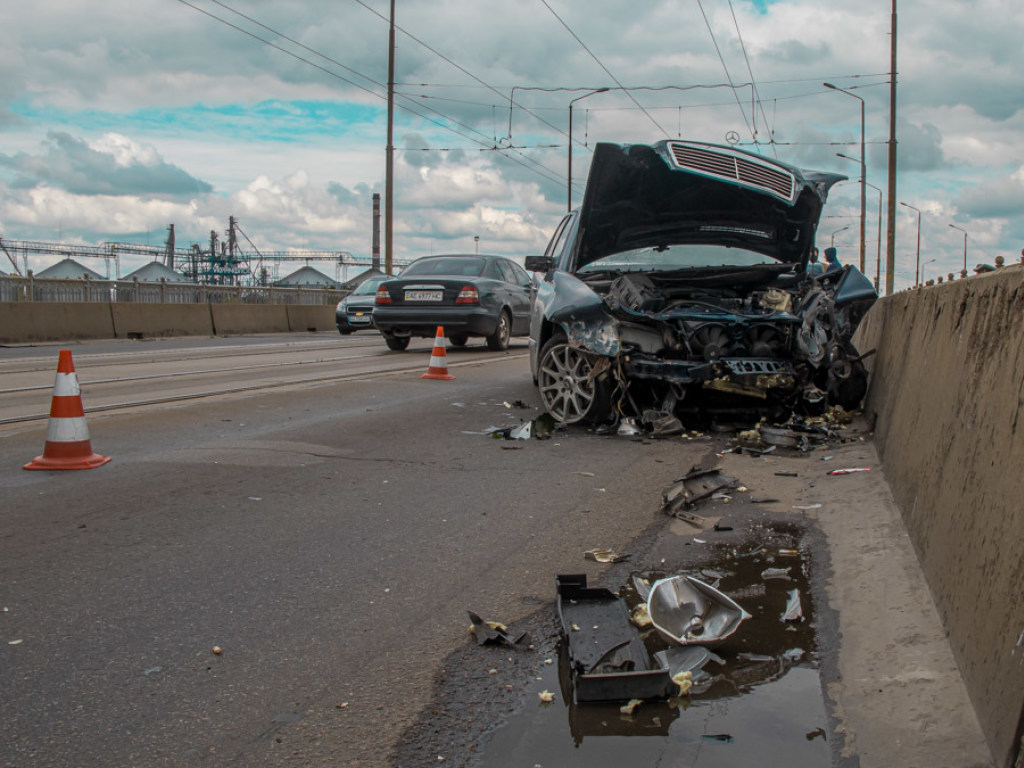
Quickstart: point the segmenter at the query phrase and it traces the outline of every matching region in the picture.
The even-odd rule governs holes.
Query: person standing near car
[[[807,271],[808,275],[813,276],[817,276],[823,274],[825,270],[824,266],[819,261],[819,250],[815,245],[811,250]]]
[[[842,266],[837,257],[837,251],[835,247],[830,247],[825,249],[824,253],[827,264],[826,273],[830,273],[841,270]]]

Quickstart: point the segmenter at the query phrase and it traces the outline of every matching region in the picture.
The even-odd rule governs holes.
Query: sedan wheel
[[[596,423],[607,417],[611,409],[609,381],[602,376],[591,378],[596,356],[581,349],[569,345],[564,337],[556,336],[548,341],[541,350],[538,374],[538,386],[542,402],[546,410],[558,421],[569,424],[580,422]]]
[[[507,349],[511,335],[511,319],[509,313],[504,309],[500,315],[495,333],[486,337],[486,342],[489,350],[500,351]]]
[[[410,342],[410,337],[399,337],[388,334],[384,334],[385,341],[389,349],[393,351],[402,351],[406,350]]]

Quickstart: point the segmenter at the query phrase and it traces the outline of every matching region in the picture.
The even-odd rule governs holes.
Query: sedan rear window
[[[436,275],[477,276],[482,273],[486,260],[472,257],[439,257],[422,259],[413,263],[402,272],[402,277],[411,276]]]

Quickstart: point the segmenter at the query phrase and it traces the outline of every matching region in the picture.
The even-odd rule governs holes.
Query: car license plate
[[[443,290],[407,290],[405,293],[405,301],[434,301],[438,302],[443,300]]]

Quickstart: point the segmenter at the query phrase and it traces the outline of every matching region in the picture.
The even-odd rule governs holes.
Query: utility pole
[[[380,194],[375,192],[372,196],[372,238],[371,267],[375,270],[379,271],[381,266],[380,257]]]
[[[387,121],[385,199],[385,273],[391,276],[393,260],[393,192],[394,186],[393,171],[393,157],[394,153],[393,138],[394,106],[395,31],[395,0],[390,1],[390,11],[388,69]]]
[[[896,207],[897,201],[897,146],[896,135],[897,99],[897,0],[892,0],[891,27],[890,104],[890,132],[888,146],[887,252],[886,257],[886,295],[892,295],[894,288]]]

